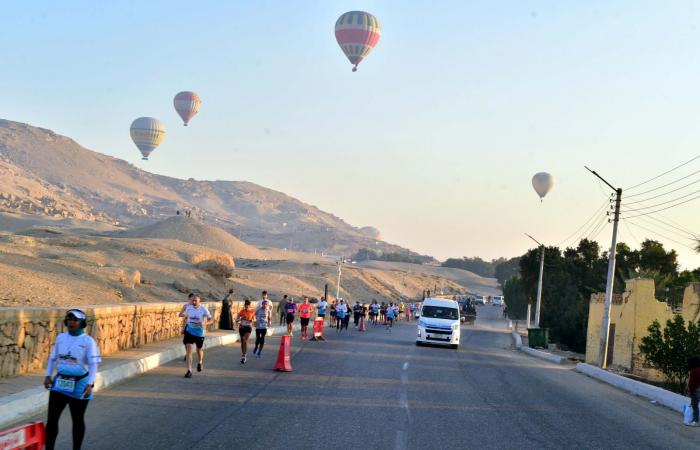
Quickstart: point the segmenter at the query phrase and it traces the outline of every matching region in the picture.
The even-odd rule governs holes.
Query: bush
[[[647,363],[664,374],[671,389],[681,394],[685,394],[688,374],[688,357],[700,355],[700,323],[688,322],[687,329],[684,320],[679,314],[672,319],[668,319],[662,333],[660,324],[656,319],[648,328],[649,334],[641,339],[640,349]]]

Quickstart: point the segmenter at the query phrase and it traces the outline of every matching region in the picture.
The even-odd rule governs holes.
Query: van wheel
[[[459,344],[452,344],[451,347],[453,349],[457,349],[459,348]]]
[[[421,346],[422,344],[422,342],[418,341],[416,341],[416,346]]]

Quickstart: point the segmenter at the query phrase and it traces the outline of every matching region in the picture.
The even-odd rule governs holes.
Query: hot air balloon
[[[185,126],[187,126],[190,120],[199,112],[201,105],[201,98],[196,93],[189,91],[183,91],[174,96],[174,108],[183,120]]]
[[[130,130],[131,137],[135,144],[139,148],[144,160],[148,160],[150,154],[162,141],[165,135],[165,129],[164,124],[157,119],[150,117],[140,117],[133,121]]]
[[[550,174],[545,172],[541,172],[534,175],[532,179],[532,185],[542,201],[542,200],[553,187],[555,183],[555,178]]]
[[[379,22],[374,16],[366,12],[358,11],[350,11],[340,16],[335,25],[335,35],[338,43],[347,57],[354,66],[352,70],[356,71],[359,63],[370,53],[381,37],[381,31]]]

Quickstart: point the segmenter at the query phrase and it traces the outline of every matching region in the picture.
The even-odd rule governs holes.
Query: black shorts
[[[204,339],[205,339],[203,336],[201,337],[193,335],[189,332],[185,331],[183,339],[183,344],[187,345],[188,344],[195,344],[198,349],[200,349],[203,347]]]
[[[300,318],[300,320],[301,326],[305,327],[309,325],[310,318]]]
[[[239,335],[242,339],[247,333],[249,336],[252,332],[252,330],[251,326],[240,326],[238,332],[239,330]]]
[[[317,317],[321,318],[325,318],[326,314],[324,313],[319,313],[318,312]]]
[[[287,314],[286,317],[286,323],[288,324],[292,324],[295,318],[295,315],[293,314]]]

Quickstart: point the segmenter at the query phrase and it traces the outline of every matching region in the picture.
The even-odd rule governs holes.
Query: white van
[[[504,297],[502,296],[493,296],[491,302],[493,306],[503,306],[504,304]]]
[[[426,298],[423,302],[419,319],[417,332],[416,345],[429,344],[450,345],[452,348],[457,349],[460,341],[460,319],[459,306],[457,302],[453,300],[434,298]]]

